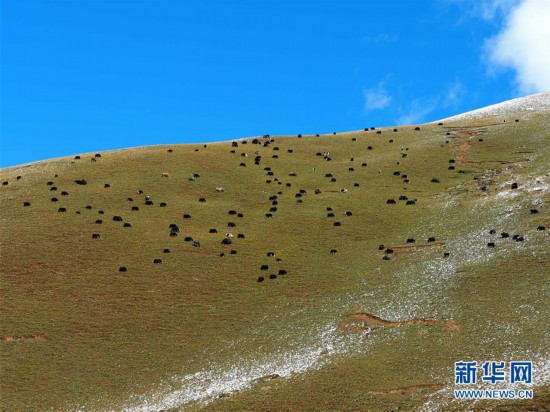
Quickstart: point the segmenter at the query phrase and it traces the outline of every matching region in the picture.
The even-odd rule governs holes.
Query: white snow
[[[514,99],[503,102],[453,116],[442,120],[442,121],[459,120],[476,119],[489,116],[504,116],[517,115],[523,112],[537,112],[550,111],[550,92],[545,92]]]

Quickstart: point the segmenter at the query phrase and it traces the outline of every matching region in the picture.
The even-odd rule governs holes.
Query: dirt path
[[[430,319],[411,319],[403,321],[392,321],[388,320],[366,313],[355,313],[351,314],[347,314],[346,318],[357,321],[361,321],[371,325],[380,325],[390,327],[396,327],[414,325],[419,324],[427,326],[435,324],[438,320]]]
[[[465,164],[470,162],[471,152],[472,143],[468,140],[462,143],[455,148],[457,152],[455,157],[456,161],[459,166],[463,166]]]
[[[0,338],[0,341],[6,342],[27,341],[44,341],[48,338],[44,335],[30,335],[28,336],[7,336]]]

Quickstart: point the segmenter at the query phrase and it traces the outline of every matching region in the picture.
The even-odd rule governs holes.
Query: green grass
[[[538,365],[548,364],[549,274],[548,231],[536,231],[538,225],[548,226],[549,190],[530,190],[549,183],[549,115],[542,113],[504,124],[492,119],[404,128],[321,136],[276,137],[268,148],[249,143],[235,148],[228,143],[147,147],[102,153],[95,163],[90,153],[79,160],[64,158],[1,170],[1,205],[1,352],[2,410],[102,410],[144,404],[136,397],[143,394],[151,405],[154,394],[180,390],[196,384],[200,394],[206,384],[195,373],[210,373],[219,380],[252,377],[302,365],[305,354],[316,353],[311,365],[272,381],[247,385],[243,391],[216,390],[209,404],[180,401],[163,407],[239,410],[415,410],[430,400],[443,409],[499,407],[503,403],[458,404],[450,401],[455,360],[511,360],[537,356]],[[391,320],[419,318],[437,319],[436,325],[377,329],[372,335],[337,328],[347,313],[366,312]],[[415,238],[418,245],[426,245],[430,235],[445,245],[427,249],[400,249],[390,261],[384,261],[377,245],[404,246],[407,238]],[[395,394],[369,393],[426,384],[441,384],[448,392],[428,388]],[[491,229],[525,235],[524,243],[501,240],[487,233]],[[387,205],[385,200],[403,195],[417,199],[416,205]],[[520,182],[519,197],[498,196],[513,181]],[[268,197],[281,191],[273,220],[263,217],[272,205]],[[289,274],[258,284],[257,276],[275,273],[282,268]],[[536,386],[534,401],[548,399],[548,387]],[[168,224],[179,224],[179,237],[169,237]],[[226,232],[235,234],[233,246],[220,243]],[[199,249],[182,240],[187,235],[202,242]],[[138,188],[153,198],[154,206],[146,206]],[[131,229],[111,220],[115,214],[132,224]],[[443,331],[449,319],[457,322],[458,331]],[[474,177],[482,178],[490,190],[481,192]],[[256,149],[263,155],[260,166],[253,165]],[[526,402],[511,402],[510,408],[532,407]],[[300,205],[294,195],[301,189],[307,190]],[[331,163],[315,154],[330,151]],[[243,218],[227,215],[230,208],[244,214]],[[408,185],[394,171],[409,175]],[[84,178],[89,182],[83,187],[72,181]],[[336,218],[327,218],[327,207],[332,207]],[[498,244],[494,250],[485,245],[492,239]],[[201,175],[194,182],[187,179],[193,172]],[[264,168],[271,167],[275,176],[267,177]],[[52,193],[47,182],[53,181],[58,190]],[[272,250],[283,262],[265,255]],[[270,271],[260,272],[261,264],[269,264]],[[337,182],[323,176],[332,172]],[[455,170],[447,169],[455,158]],[[122,264],[129,270],[119,274]],[[539,214],[528,213],[535,206]]]

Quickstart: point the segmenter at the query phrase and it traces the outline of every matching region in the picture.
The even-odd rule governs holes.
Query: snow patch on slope
[[[506,116],[518,114],[522,112],[533,113],[537,112],[550,111],[550,92],[545,92],[514,99],[475,110],[467,112],[444,119],[444,121],[458,120],[477,119],[490,116]]]

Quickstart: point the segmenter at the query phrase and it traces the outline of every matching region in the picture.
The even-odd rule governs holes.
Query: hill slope
[[[214,410],[429,409],[472,407],[452,400],[456,360],[533,360],[536,372],[535,404],[548,399],[549,366],[549,276],[550,110],[508,112],[506,120],[489,115],[451,119],[435,124],[315,136],[278,136],[204,145],[160,146],[81,155],[1,170],[1,319],[2,409],[143,410],[210,408]],[[514,402],[511,407],[524,407],[529,404]]]

